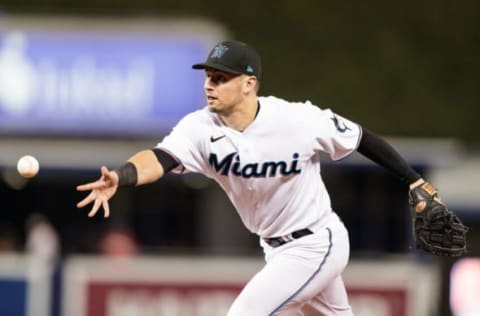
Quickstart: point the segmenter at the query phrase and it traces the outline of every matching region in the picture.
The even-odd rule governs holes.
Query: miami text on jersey
[[[260,163],[249,163],[242,166],[240,162],[240,158],[237,152],[234,152],[229,154],[219,162],[216,154],[211,153],[209,157],[209,163],[215,170],[223,175],[229,175],[230,171],[234,175],[246,178],[257,177],[275,177],[278,171],[282,175],[286,176],[289,175],[302,173],[298,166],[298,160],[299,154],[295,152],[292,156],[292,161],[289,163],[285,161],[268,161]]]

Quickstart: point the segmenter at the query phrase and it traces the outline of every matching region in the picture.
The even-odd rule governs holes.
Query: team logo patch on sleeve
[[[334,114],[331,118],[331,119],[335,125],[336,129],[340,132],[342,133],[346,131],[346,130],[350,130],[352,129],[348,127],[342,119],[340,119],[335,115]]]

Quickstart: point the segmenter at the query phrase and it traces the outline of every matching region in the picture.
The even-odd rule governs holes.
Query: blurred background
[[[191,64],[204,60],[215,41],[231,38],[247,42],[259,50],[264,64],[260,95],[274,95],[293,101],[309,101],[323,108],[328,108],[387,138],[415,168],[439,188],[443,200],[469,225],[469,255],[462,260],[433,257],[414,250],[405,187],[399,180],[356,154],[338,163],[324,158],[323,176],[334,206],[351,233],[351,262],[344,275],[356,315],[415,316],[480,315],[480,229],[480,131],[477,125],[480,114],[480,3],[476,1],[406,1],[391,3],[374,0],[352,3],[321,1],[245,1],[238,3],[211,1],[130,1],[0,0],[0,281],[0,315],[98,315],[121,316],[152,315],[185,316],[223,315],[242,285],[261,267],[263,258],[257,237],[246,231],[232,206],[216,184],[200,175],[167,176],[160,182],[138,188],[122,188],[111,202],[112,216],[87,218],[87,210],[74,207],[85,195],[75,190],[76,185],[97,179],[101,165],[117,167],[138,150],[154,147],[183,115],[204,106],[203,73],[191,70]],[[40,160],[40,174],[29,181],[20,177],[15,168],[17,160],[27,153]]]

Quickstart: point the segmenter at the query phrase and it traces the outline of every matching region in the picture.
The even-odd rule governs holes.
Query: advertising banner
[[[0,134],[52,135],[71,135],[156,136],[169,130],[182,116],[205,105],[203,89],[204,72],[191,70],[191,65],[205,60],[214,39],[205,24],[179,21],[164,22],[108,20],[98,23],[80,19],[73,23],[67,19],[56,21],[55,26],[37,18],[35,26],[25,23],[1,21],[0,30]]]
[[[262,260],[242,258],[205,258],[185,257],[181,258],[163,257],[144,257],[122,260],[80,257],[69,259],[64,272],[64,302],[63,315],[78,316],[224,316],[237,295],[248,281],[264,265]],[[438,289],[436,269],[404,261],[392,262],[351,262],[344,276],[351,305],[357,316],[434,316]]]

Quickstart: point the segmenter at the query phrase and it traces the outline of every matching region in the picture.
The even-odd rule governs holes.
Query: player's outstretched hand
[[[82,208],[87,205],[93,202],[92,208],[88,214],[89,217],[93,217],[102,206],[104,210],[104,217],[109,217],[110,214],[109,203],[108,201],[113,197],[116,192],[118,188],[119,178],[117,173],[113,171],[108,170],[108,168],[102,165],[101,170],[101,177],[97,181],[77,186],[77,191],[91,191],[89,195],[77,204],[77,208]]]

